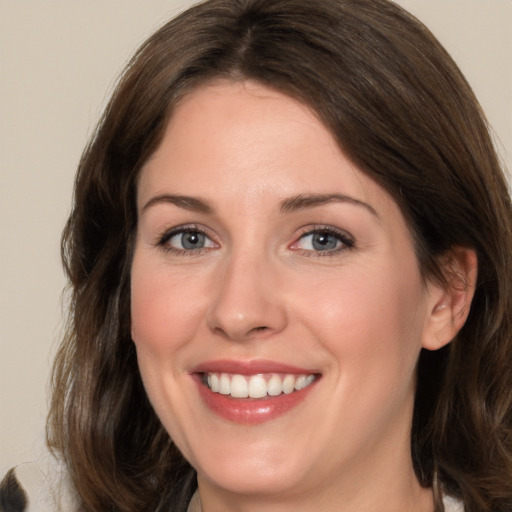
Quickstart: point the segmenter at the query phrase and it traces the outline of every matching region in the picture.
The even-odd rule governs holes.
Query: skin
[[[410,434],[417,358],[422,347],[434,349],[448,343],[463,322],[470,293],[451,293],[422,279],[408,228],[399,208],[387,193],[346,159],[328,130],[306,106],[282,94],[253,82],[216,82],[188,94],[175,109],[161,143],[140,174],[137,196],[139,217],[132,271],[132,335],[137,351],[140,370],[150,401],[173,440],[197,471],[203,511],[413,511],[433,511],[432,490],[421,488],[414,474],[410,452]],[[191,372],[196,365],[216,359],[251,361],[266,359],[313,370],[322,375],[302,402],[284,415],[256,425],[244,425],[216,416],[202,401]],[[179,234],[162,242],[162,235],[173,229],[191,225],[207,234],[203,249],[183,250]],[[282,203],[301,194],[341,194],[351,199],[283,211]],[[352,240],[348,245],[334,237],[335,250],[319,251],[311,243],[311,230],[331,227]],[[191,196],[209,204],[210,210],[154,199],[164,194]],[[468,251],[461,251],[456,260],[463,272],[477,265]]]

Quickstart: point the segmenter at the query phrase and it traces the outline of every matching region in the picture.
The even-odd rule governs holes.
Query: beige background
[[[61,290],[65,284],[60,266],[59,236],[69,210],[74,170],[84,145],[94,126],[118,73],[140,42],[169,17],[192,2],[185,0],[0,0],[0,405],[0,474],[16,463],[34,458],[34,453],[42,444],[46,406],[46,392],[50,361],[62,331]],[[512,0],[399,0],[402,4],[426,23],[450,51],[472,84],[495,131],[500,151],[510,170],[512,158]]]

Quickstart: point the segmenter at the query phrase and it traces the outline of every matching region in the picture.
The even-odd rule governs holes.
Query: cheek
[[[133,261],[131,283],[131,326],[132,338],[137,346],[138,351],[144,350],[150,352],[154,352],[161,356],[166,352],[173,352],[193,336],[198,323],[198,319],[202,316],[204,307],[201,299],[204,295],[200,287],[201,280],[196,280],[192,283],[178,273],[172,272],[164,265],[150,264],[142,253],[139,257],[136,253]]]
[[[297,307],[301,309],[301,315],[306,321],[309,330],[315,332],[340,365],[353,368],[369,368],[372,364],[378,372],[384,375],[383,370],[388,366],[389,373],[399,373],[404,366],[413,367],[421,347],[421,336],[424,318],[424,288],[414,258],[409,265],[407,261],[399,267],[391,265],[376,271],[377,266],[373,265],[353,272],[347,272],[340,276],[320,281],[308,287],[310,292]]]
[[[197,327],[197,316],[200,315],[201,304],[197,299],[197,287],[189,286],[175,273],[171,276],[168,268],[160,263],[142,250],[136,250],[131,270],[131,327],[132,339],[136,347],[139,368],[146,392],[155,411],[169,433],[178,440],[185,437],[175,420],[177,411],[187,411],[189,405],[182,391],[185,376],[183,369],[184,347],[195,335]]]
[[[174,314],[168,297],[160,283],[153,276],[139,273],[135,271],[132,276],[131,301],[131,328],[132,338],[136,345],[139,354],[141,351],[151,353],[164,351],[169,343],[170,337],[173,327]]]
[[[162,288],[160,280],[154,272],[148,272],[144,260],[136,252],[132,266],[131,281],[131,335],[136,347],[138,363],[144,385],[154,408],[158,411],[159,398],[163,393],[163,385],[161,379],[168,375],[172,375],[172,368],[168,368],[170,359],[166,356],[173,351],[173,340],[171,336],[173,315],[168,305],[168,299]]]
[[[347,431],[354,440],[366,438],[377,438],[393,418],[408,418],[409,410],[413,399],[416,365],[421,345],[421,335],[423,323],[421,312],[424,306],[424,297],[421,279],[413,266],[412,272],[404,272],[403,279],[397,278],[395,272],[358,272],[330,282],[322,293],[317,289],[308,306],[304,305],[303,310],[308,319],[308,330],[314,330],[317,337],[330,354],[331,371],[326,374],[332,381],[332,404],[343,404],[334,412],[333,432],[341,422],[345,422]],[[351,421],[347,421],[346,414],[347,409],[351,415]]]

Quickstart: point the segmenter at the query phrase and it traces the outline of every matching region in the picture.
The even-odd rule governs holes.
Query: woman
[[[411,16],[387,0],[212,0],[190,9],[152,35],[130,63],[81,162],[76,180],[75,205],[63,236],[63,258],[73,291],[69,330],[55,363],[53,400],[49,420],[49,444],[63,459],[83,510],[273,510],[431,510],[504,511],[512,508],[510,325],[511,209],[506,184],[478,104],[457,67],[429,32]]]

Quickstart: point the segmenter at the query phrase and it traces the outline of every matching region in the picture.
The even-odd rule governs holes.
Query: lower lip
[[[211,391],[202,381],[201,375],[197,374],[194,375],[199,391],[200,395],[203,401],[209,409],[219,416],[232,422],[243,424],[257,424],[272,420],[290,411],[301,403],[306,397],[319,379],[316,379],[307,387],[289,394],[281,394],[277,396],[258,399],[245,398],[245,399],[234,398],[229,395],[224,395]]]

